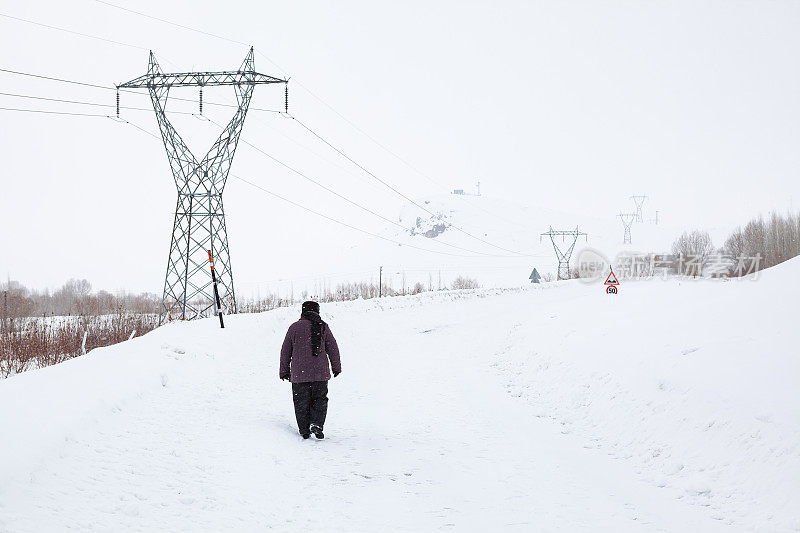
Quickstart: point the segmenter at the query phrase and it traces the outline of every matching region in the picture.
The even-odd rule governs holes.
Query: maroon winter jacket
[[[341,372],[340,356],[337,344],[328,324],[322,324],[322,338],[319,356],[312,356],[311,327],[311,321],[302,318],[289,327],[281,349],[279,375],[281,379],[288,377],[292,383],[319,381],[326,381],[331,378],[329,360],[334,373]]]

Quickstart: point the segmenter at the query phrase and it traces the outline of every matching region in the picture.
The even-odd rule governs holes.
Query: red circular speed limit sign
[[[607,294],[617,294],[618,290],[618,288],[617,287],[613,285],[609,285],[606,290]]]

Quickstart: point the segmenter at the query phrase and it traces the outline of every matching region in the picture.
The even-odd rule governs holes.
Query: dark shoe
[[[307,439],[310,438],[310,433],[305,433],[301,434],[303,439]]]
[[[310,431],[314,434],[317,439],[324,439],[324,435],[321,427],[315,424],[311,424]]]

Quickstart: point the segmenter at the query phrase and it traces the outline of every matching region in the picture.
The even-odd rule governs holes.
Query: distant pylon
[[[635,212],[636,222],[643,223],[642,207],[644,202],[648,197],[644,195],[636,195],[629,197],[635,202],[636,208],[636,214]]]
[[[623,244],[631,244],[631,226],[636,217],[636,213],[621,213],[617,216],[619,216],[624,226],[624,235]]]
[[[588,237],[588,234],[579,231],[578,226],[573,230],[554,230],[550,225],[549,231],[541,234],[540,237],[545,235],[549,236],[553,245],[558,261],[558,280],[563,280],[570,279],[569,265],[569,261],[578,237],[578,236],[583,235]],[[554,240],[554,236],[562,236],[562,242],[565,241],[566,236],[572,237],[572,242],[566,252],[562,252]]]
[[[153,53],[150,53],[147,73],[116,88],[145,88],[149,91],[178,193],[178,197],[160,311],[160,323],[166,318],[192,319],[204,316],[215,309],[212,275],[207,265],[209,254],[213,257],[221,305],[229,312],[236,312],[236,306],[222,195],[255,85],[262,84],[288,83],[284,80],[258,73],[254,70],[253,47],[237,71],[173,73],[163,73]],[[234,86],[237,106],[233,117],[203,159],[194,156],[170,122],[165,111],[170,89],[180,87],[199,87],[201,91],[207,86]]]

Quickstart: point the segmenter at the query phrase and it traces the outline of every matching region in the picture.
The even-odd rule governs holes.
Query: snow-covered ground
[[[796,259],[762,273],[757,281],[644,281],[623,284],[617,296],[606,295],[600,285],[569,281],[515,290],[463,291],[325,305],[322,310],[342,348],[343,374],[331,382],[325,441],[301,440],[295,428],[289,386],[277,378],[278,350],[286,328],[299,312],[295,309],[228,317],[224,331],[212,320],[171,324],[139,338],[51,367],[15,376],[0,383],[0,531],[27,532],[62,530],[130,531],[438,531],[799,531],[800,527],[800,336],[796,323],[800,261]]]

